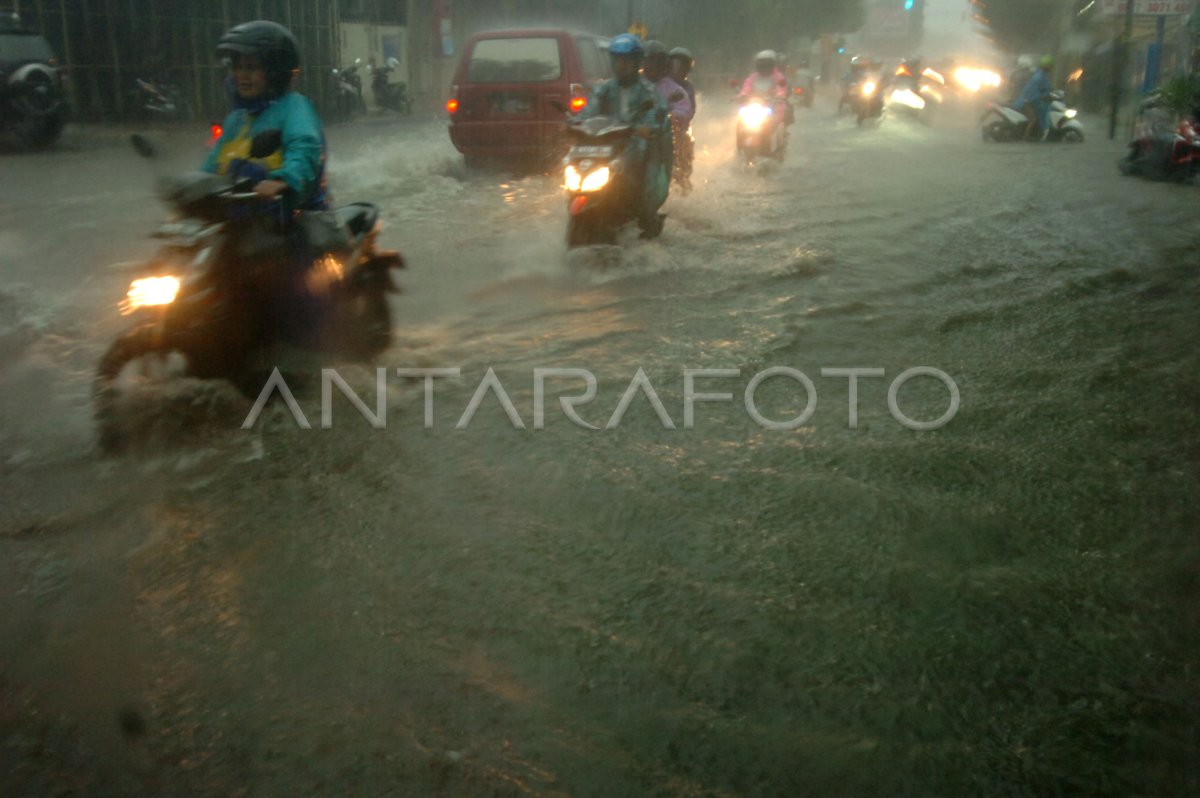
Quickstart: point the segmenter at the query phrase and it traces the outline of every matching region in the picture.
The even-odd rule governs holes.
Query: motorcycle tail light
[[[586,106],[588,101],[586,97],[579,96],[581,97],[573,97],[570,102],[570,110],[574,113],[580,113]]]
[[[451,114],[455,114],[459,107],[459,101],[453,98],[446,101],[446,108],[447,112]]]

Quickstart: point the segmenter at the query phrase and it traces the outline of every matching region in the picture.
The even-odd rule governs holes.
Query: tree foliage
[[[976,20],[999,48],[1011,52],[1052,51],[1072,10],[1078,4],[1072,0],[972,0]]]

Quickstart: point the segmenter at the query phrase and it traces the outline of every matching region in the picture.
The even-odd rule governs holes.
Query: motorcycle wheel
[[[1074,129],[1070,129],[1063,132],[1061,140],[1066,143],[1076,144],[1084,142],[1084,135],[1079,131]]]
[[[369,359],[387,350],[391,343],[392,333],[392,320],[390,307],[383,291],[373,290],[363,292],[352,298],[349,310],[352,321],[346,328],[347,338],[345,348],[347,354],[363,359]]]
[[[13,126],[14,131],[24,146],[33,150],[41,150],[50,147],[60,138],[64,125],[64,119],[58,114],[20,118]]]
[[[566,236],[568,249],[599,244],[610,243],[608,239],[595,221],[586,216],[569,216]]]
[[[160,332],[154,324],[131,328],[114,341],[101,359],[93,383],[93,403],[99,446],[104,453],[111,454],[124,449],[128,442],[127,432],[121,430],[115,422],[115,410],[118,399],[116,381],[126,367],[137,361],[154,357],[155,362],[144,362],[144,372],[161,365],[169,353],[162,347]]]
[[[999,121],[996,121],[984,126],[982,132],[982,137],[984,142],[1002,142],[1007,140],[1004,123]]]

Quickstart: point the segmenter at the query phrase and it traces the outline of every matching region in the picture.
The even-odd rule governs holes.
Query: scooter
[[[1005,142],[1025,140],[1029,120],[1020,111],[1002,103],[989,102],[980,120],[983,140],[987,142]],[[1083,128],[1077,117],[1077,110],[1066,105],[1064,92],[1056,91],[1050,94],[1051,103],[1049,112],[1050,126],[1045,140],[1054,142],[1079,143],[1084,141]]]
[[[381,108],[393,110],[398,113],[412,114],[412,102],[407,93],[407,86],[406,82],[390,83],[388,77],[391,72],[398,70],[400,63],[395,57],[389,57],[384,67],[373,69],[372,82],[372,88],[376,102]]]
[[[262,388],[264,373],[256,363],[279,345],[364,360],[381,352],[390,344],[392,324],[386,294],[398,291],[390,272],[404,265],[399,253],[377,249],[379,211],[373,204],[357,203],[329,212],[299,212],[292,221],[265,212],[250,182],[208,173],[192,173],[170,182],[164,193],[178,220],[163,225],[155,235],[165,241],[157,255],[139,269],[118,309],[133,322],[109,347],[98,363],[93,394],[101,447],[112,452],[126,443],[124,435],[111,422],[122,396],[122,377],[134,370],[145,376],[161,372],[171,354],[183,356],[184,374],[201,379],[226,379],[252,397]],[[282,137],[277,129],[255,136],[249,156],[263,159],[279,149]],[[301,235],[311,259],[296,265],[289,253],[288,239]],[[154,157],[154,147],[142,136],[133,136],[134,146],[143,157]]]
[[[859,87],[859,97],[855,104],[857,126],[862,127],[866,121],[882,119],[884,104],[883,96],[884,92],[876,79],[866,79]]]
[[[602,116],[597,116],[585,120],[569,122],[567,132],[570,147],[564,159],[564,185],[568,200],[567,248],[602,244],[614,244],[620,227],[636,218],[641,202],[642,183],[627,154],[634,131],[633,127]]]
[[[1132,137],[1127,155],[1118,162],[1118,167],[1123,174],[1184,183],[1193,181],[1200,170],[1200,123],[1188,116],[1178,118],[1161,104],[1161,98],[1152,95],[1140,108],[1134,124]]]
[[[356,59],[353,65],[340,70],[335,67],[332,71],[336,113],[338,118],[344,121],[351,119],[356,113],[366,113],[366,108],[363,92],[362,80],[358,72],[362,59]]]
[[[741,103],[737,114],[736,137],[737,152],[744,162],[751,165],[762,159],[782,161],[786,150],[788,134],[785,116],[785,101],[772,101],[760,97],[738,98],[734,100]]]

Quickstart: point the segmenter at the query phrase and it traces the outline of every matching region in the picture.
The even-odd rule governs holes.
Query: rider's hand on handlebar
[[[279,180],[269,179],[260,182],[255,185],[253,191],[261,200],[273,200],[278,198],[288,187],[287,183]]]

